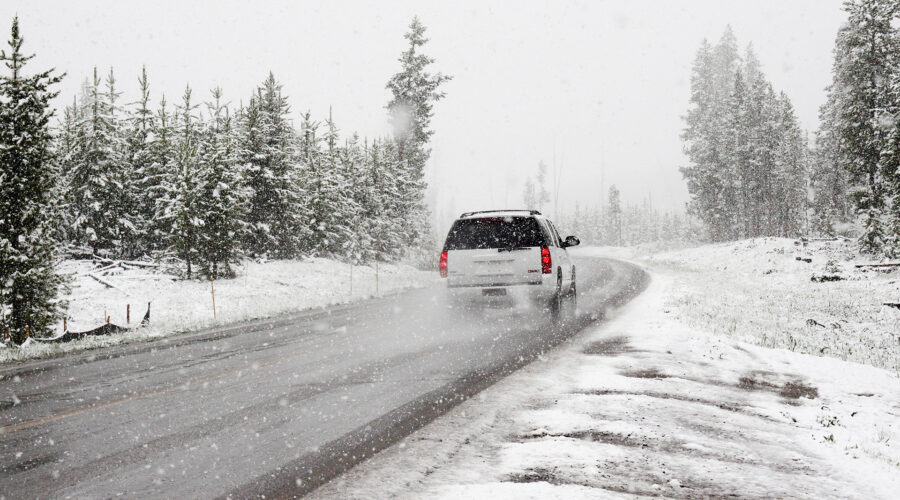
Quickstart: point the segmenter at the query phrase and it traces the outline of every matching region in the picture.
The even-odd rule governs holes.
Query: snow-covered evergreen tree
[[[197,256],[200,273],[211,278],[233,277],[234,272],[229,265],[240,257],[241,242],[246,230],[246,191],[234,141],[235,137],[231,132],[231,119],[227,108],[222,101],[222,92],[219,87],[212,91],[212,102],[207,103],[208,121],[203,127],[199,140],[196,208],[195,212],[199,222],[197,226]]]
[[[691,106],[686,117],[686,126],[683,136],[690,165],[681,169],[692,197],[690,209],[703,223],[710,239],[717,241],[772,235],[782,236],[797,235],[803,229],[806,215],[806,144],[789,100],[784,94],[776,95],[752,49],[748,48],[743,61],[737,56],[735,39],[729,28],[717,46],[711,47],[704,41],[693,66]]]
[[[250,255],[259,257],[292,258],[299,255],[305,234],[302,217],[304,206],[296,155],[294,131],[288,120],[289,107],[286,97],[281,94],[281,86],[270,73],[262,87],[258,88],[246,109],[241,112],[239,153],[245,177],[245,183],[249,190],[248,232],[245,248]]]
[[[167,216],[167,194],[176,172],[172,165],[176,150],[175,135],[175,117],[169,110],[165,96],[163,94],[152,122],[152,139],[149,143],[150,162],[146,175],[138,186],[144,201],[143,209],[153,216],[146,222],[145,233],[147,251],[155,256],[163,253],[169,246],[169,236],[172,230],[172,218]]]
[[[736,237],[734,231],[738,226],[735,216],[737,201],[734,189],[736,183],[734,172],[729,164],[727,131],[733,130],[729,115],[729,108],[736,109],[732,99],[738,60],[736,44],[733,33],[728,28],[719,43],[714,47],[704,40],[696,56],[692,71],[690,107],[685,119],[686,125],[682,137],[686,144],[685,151],[691,164],[681,169],[692,197],[691,210],[705,223],[712,241],[722,241]],[[730,145],[737,146],[733,140]]]
[[[851,196],[861,221],[863,231],[860,237],[861,251],[878,253],[884,245],[884,226],[881,220],[886,206],[887,197],[885,179],[891,175],[882,153],[888,149],[889,135],[893,125],[891,83],[900,53],[900,40],[893,25],[900,7],[894,0],[853,0],[845,3],[844,8],[849,14],[848,20],[838,33],[834,54],[833,77],[830,100],[834,102],[834,121],[824,125],[833,126],[839,141],[841,163],[848,172],[851,186]]]
[[[142,68],[141,76],[138,81],[140,95],[139,100],[129,108],[124,126],[127,169],[129,179],[125,187],[130,219],[134,222],[136,240],[130,253],[136,257],[148,254],[159,248],[153,233],[156,202],[165,173],[161,166],[167,164],[156,160],[152,145],[156,126],[154,113],[150,107],[150,88],[146,68]]]
[[[433,132],[430,127],[434,103],[443,98],[445,94],[440,89],[441,85],[450,80],[450,76],[430,72],[428,68],[435,61],[421,51],[428,40],[425,36],[425,26],[414,16],[405,37],[409,43],[408,49],[400,56],[401,70],[389,79],[387,86],[393,96],[387,106],[393,128],[399,165],[402,175],[398,178],[401,182],[399,187],[404,206],[403,222],[405,226],[405,243],[409,246],[421,246],[430,233],[427,210],[424,204],[424,170],[430,154],[429,142]]]
[[[166,169],[168,173],[163,183],[158,212],[160,221],[166,224],[168,249],[172,254],[184,262],[186,278],[192,278],[199,251],[199,236],[203,222],[199,215],[198,199],[200,190],[198,147],[200,131],[196,111],[197,105],[192,102],[192,90],[186,86],[180,106],[176,106],[177,124],[174,132],[172,154]]]
[[[20,343],[25,339],[27,327],[36,334],[46,334],[62,311],[63,304],[58,299],[59,288],[65,283],[55,268],[58,250],[55,231],[58,193],[56,194],[49,121],[54,113],[49,103],[58,93],[51,88],[62,79],[51,70],[30,74],[25,74],[25,66],[33,56],[22,52],[23,41],[17,17],[13,19],[8,51],[0,49],[0,58],[6,70],[0,77],[0,305],[3,327],[9,327],[14,341]]]
[[[523,197],[524,207],[527,209],[537,209],[538,204],[537,200],[538,198],[536,188],[534,182],[530,176],[526,178],[524,186],[523,193]]]
[[[608,202],[608,207],[606,211],[607,220],[606,221],[606,231],[610,244],[619,246],[623,244],[623,216],[620,198],[620,193],[618,189],[615,185],[611,185],[609,189]]]
[[[819,110],[820,128],[815,137],[815,149],[812,153],[813,157],[810,175],[812,194],[812,230],[819,235],[832,236],[837,233],[836,224],[849,223],[854,217],[854,211],[849,204],[849,178],[841,163],[840,136],[834,124],[835,119],[836,95],[831,86],[828,91],[828,99]]]
[[[126,184],[132,179],[126,173],[125,148],[117,101],[120,94],[115,86],[116,81],[111,69],[106,82],[105,92],[101,90],[101,81],[95,68],[86,101],[81,105],[84,109],[82,124],[84,138],[80,145],[81,150],[72,161],[69,182],[69,200],[73,215],[75,242],[90,247],[94,252],[117,256],[126,255],[135,237],[136,226],[129,218],[129,205],[125,195]]]

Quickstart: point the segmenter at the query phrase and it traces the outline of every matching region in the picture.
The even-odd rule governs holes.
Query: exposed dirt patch
[[[585,391],[580,394],[601,396],[610,395],[633,395],[644,396],[662,399],[668,399],[700,404],[711,406],[727,411],[741,413],[762,418],[769,418],[762,415],[758,415],[748,411],[743,405],[734,402],[716,401],[673,393],[667,393],[652,391],[630,391],[608,390]]]
[[[740,413],[745,413],[756,416],[763,416],[750,413],[739,403],[733,403],[726,401],[714,401],[710,399],[706,399],[665,392],[647,391],[617,391],[605,390],[589,391],[579,393],[594,396],[624,395],[643,396],[662,399],[673,399],[690,403],[695,403],[712,406],[724,410]]]
[[[718,451],[712,451],[700,450],[695,447],[690,446],[688,441],[670,438],[658,438],[644,435],[626,434],[590,429],[578,431],[559,433],[541,433],[513,436],[513,440],[517,442],[524,442],[532,440],[550,438],[565,438],[582,440],[643,450],[639,453],[655,454],[661,457],[670,455],[695,457],[702,459],[738,465],[744,467],[754,467],[788,473],[805,473],[809,470],[805,465],[794,463],[773,463],[745,456]],[[717,433],[718,429],[711,428],[710,432]]]
[[[802,397],[809,399],[815,399],[819,396],[817,388],[811,386],[806,384],[798,380],[793,382],[789,382],[784,385],[778,393],[783,397],[791,399],[798,399]]]
[[[640,352],[632,347],[627,336],[615,336],[593,342],[586,346],[582,352],[589,355],[611,356],[611,357],[629,353]]]
[[[593,481],[578,481],[570,478],[566,478],[556,472],[543,468],[528,468],[524,472],[508,474],[504,480],[515,483],[526,483],[545,482],[554,485],[570,485],[581,486],[600,489],[618,493],[623,493],[633,495],[640,495],[646,497],[660,497],[664,495],[661,491],[635,487],[634,485],[625,486],[621,485],[611,485]]]
[[[517,483],[526,483],[545,482],[556,485],[565,484],[569,484],[569,482],[560,479],[556,474],[549,470],[544,468],[535,468],[533,469],[527,469],[523,472],[510,474],[506,477],[506,481]]]
[[[818,398],[819,394],[817,388],[807,384],[802,379],[794,379],[781,383],[780,377],[772,372],[758,371],[754,371],[740,378],[737,385],[740,389],[748,391],[766,391],[775,393],[789,400],[797,400],[801,398],[813,399]]]
[[[665,374],[661,372],[655,368],[647,368],[649,369],[635,370],[628,370],[620,372],[621,375],[628,377],[634,378],[657,379],[661,379],[670,378],[670,375]]]

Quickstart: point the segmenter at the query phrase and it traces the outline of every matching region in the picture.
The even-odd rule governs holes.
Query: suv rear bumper
[[[538,286],[542,286],[543,282],[536,282],[518,283],[494,282],[482,284],[452,284],[448,283],[447,287],[455,289],[474,288],[480,288],[517,287]]]
[[[556,292],[556,284],[555,280],[546,279],[539,282],[510,284],[498,283],[475,285],[452,285],[448,283],[447,292],[450,299],[456,302],[489,303],[507,303],[514,304],[528,302],[542,303],[553,297]]]

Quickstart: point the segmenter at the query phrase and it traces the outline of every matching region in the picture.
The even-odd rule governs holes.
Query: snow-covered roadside
[[[656,273],[648,291],[606,322],[579,336],[572,343],[504,380],[389,449],[315,492],[312,498],[380,498],[394,496],[417,498],[600,498],[639,495],[675,497],[738,496],[742,497],[893,498],[900,484],[900,379],[885,370],[835,359],[749,345],[687,325],[665,306],[679,290],[672,277]]]
[[[674,278],[677,287],[667,304],[677,316],[689,325],[750,343],[863,363],[886,369],[900,375],[900,309],[884,306],[885,302],[900,302],[900,269],[856,268],[857,264],[872,262],[871,258],[858,256],[855,241],[813,241],[801,246],[796,240],[781,238],[759,238],[749,240],[657,253],[641,259],[648,266]]]
[[[152,302],[150,327],[110,336],[94,337],[62,344],[45,344],[33,342],[18,348],[0,348],[0,363],[55,355],[66,352],[163,337],[175,333],[251,319],[263,318],[300,310],[370,298],[376,295],[375,266],[352,266],[352,294],[350,265],[329,259],[313,258],[299,261],[248,262],[238,268],[237,278],[214,282],[216,314],[213,318],[211,283],[202,281],[174,280],[171,276],[142,269],[118,269],[101,278],[116,287],[111,289],[86,275],[95,270],[91,263],[82,261],[65,262],[63,271],[75,276],[69,296],[68,329],[74,332],[92,329],[103,324],[104,314],[108,315],[111,323],[126,326],[126,308],[130,304],[130,327],[138,324],[146,311],[148,302]],[[438,280],[437,273],[421,271],[406,264],[380,264],[378,268],[377,295],[388,294],[405,288],[426,286]],[[61,333],[61,323],[56,330]]]

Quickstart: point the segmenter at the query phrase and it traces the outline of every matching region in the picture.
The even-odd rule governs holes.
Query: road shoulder
[[[737,495],[743,497],[849,497],[888,498],[900,485],[900,435],[900,381],[888,372],[868,366],[748,345],[693,329],[677,321],[664,305],[673,285],[668,277],[656,275],[648,291],[617,313],[608,322],[588,329],[569,343],[495,385],[375,457],[314,492],[313,498],[426,497],[598,498],[637,495],[680,497]]]

